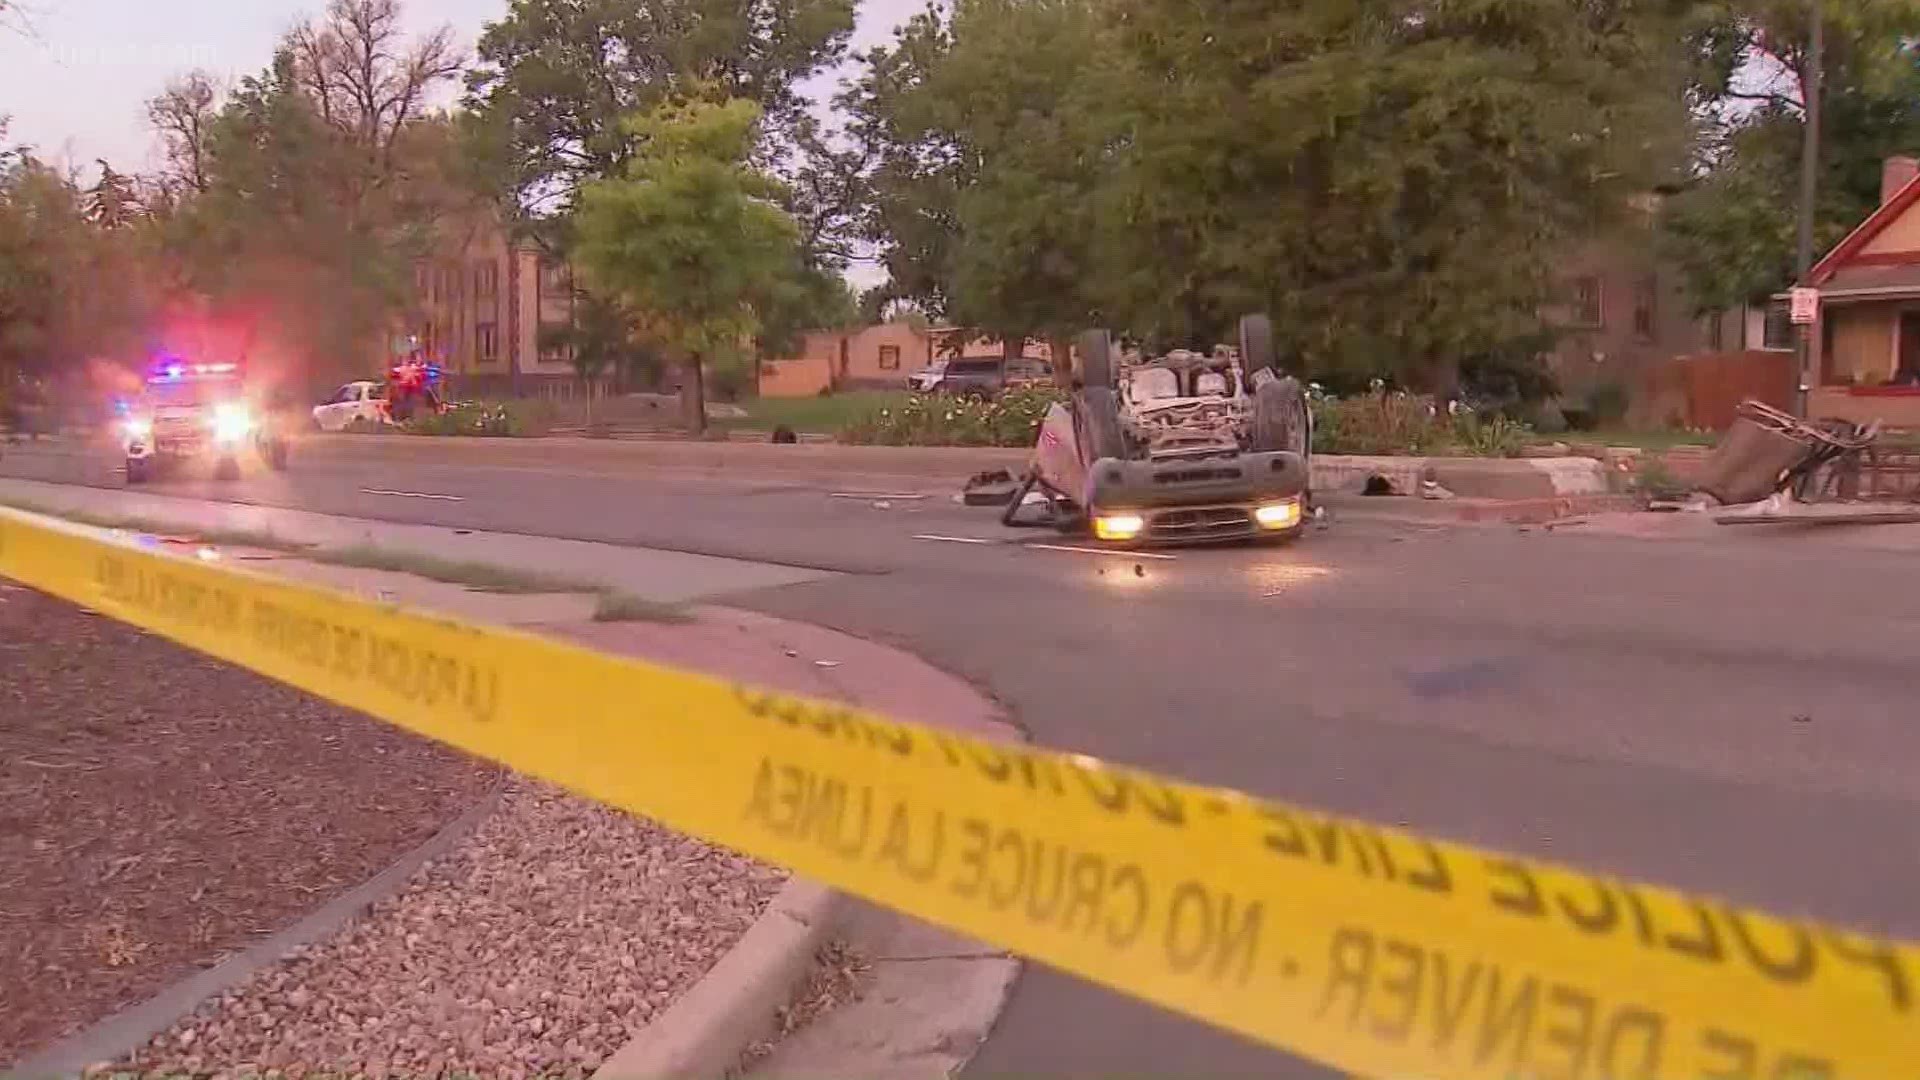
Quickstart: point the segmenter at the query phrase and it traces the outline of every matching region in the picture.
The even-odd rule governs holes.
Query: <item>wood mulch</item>
[[[499,777],[496,768],[108,619],[0,579],[0,1003],[0,1068],[296,921],[301,915],[372,876],[481,798]]]

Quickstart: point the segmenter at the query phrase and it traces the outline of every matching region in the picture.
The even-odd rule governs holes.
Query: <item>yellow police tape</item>
[[[1486,852],[1221,790],[1189,786],[1075,755],[1004,746],[606,655],[503,629],[483,628],[140,548],[46,519],[0,510],[0,574],[452,745],[1134,995],[1356,1074],[1438,1080],[1891,1077],[1920,1070],[1920,1025],[1913,1011],[1917,948],[1781,919],[1707,899]]]

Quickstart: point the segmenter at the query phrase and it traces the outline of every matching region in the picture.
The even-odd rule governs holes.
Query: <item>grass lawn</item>
[[[790,398],[756,398],[738,403],[750,414],[747,418],[716,422],[718,426],[770,431],[783,424],[798,433],[834,434],[854,418],[883,407],[899,407],[912,395],[906,391],[851,391],[820,397]]]

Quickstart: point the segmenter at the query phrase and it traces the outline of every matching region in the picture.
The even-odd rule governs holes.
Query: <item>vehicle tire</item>
[[[217,480],[227,481],[237,479],[240,475],[240,468],[237,459],[231,456],[219,458],[215,466],[214,475]]]
[[[1101,386],[1086,386],[1077,395],[1075,412],[1083,461],[1087,464],[1110,458],[1123,459],[1127,457],[1126,443],[1119,417],[1117,398],[1112,388]]]
[[[1274,349],[1271,319],[1266,314],[1249,314],[1240,319],[1238,331],[1241,363],[1246,377],[1250,380],[1258,370],[1277,368],[1277,359]]]
[[[138,485],[146,483],[150,475],[150,462],[146,459],[138,459],[130,458],[125,461],[125,478],[128,485]]]
[[[1087,388],[1111,388],[1114,384],[1114,374],[1112,364],[1112,341],[1108,332],[1103,329],[1088,331],[1080,335],[1077,344],[1080,357],[1082,385]]]
[[[1310,452],[1311,434],[1311,418],[1305,393],[1297,379],[1287,377],[1267,382],[1256,389],[1251,434],[1251,448],[1256,451],[1290,451],[1305,457]]]

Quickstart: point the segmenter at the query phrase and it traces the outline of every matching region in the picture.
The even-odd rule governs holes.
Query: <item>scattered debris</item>
[[[982,472],[968,478],[958,499],[968,506],[1004,506],[1013,501],[1019,492],[1020,482],[1010,471],[1002,469]]]
[[[1432,466],[1428,466],[1423,472],[1420,487],[1420,494],[1423,499],[1439,501],[1453,499],[1456,495],[1439,483],[1436,470]]]
[[[841,666],[841,662],[833,660],[814,660],[814,666],[825,669],[832,669]]]

